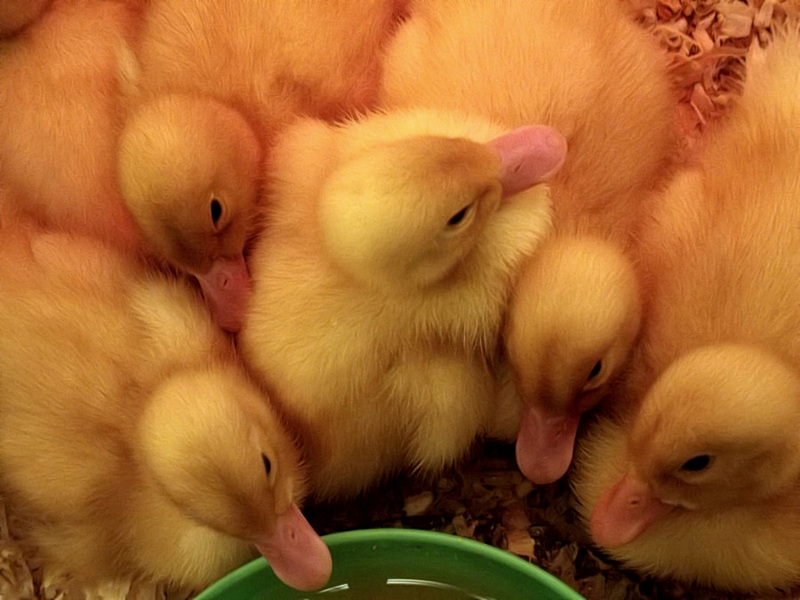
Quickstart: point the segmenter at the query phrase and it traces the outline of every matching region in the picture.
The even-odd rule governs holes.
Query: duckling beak
[[[287,585],[297,590],[310,591],[322,588],[329,580],[332,570],[332,559],[329,549],[307,521],[297,506],[293,504],[284,514],[278,516],[275,531],[268,539],[255,543],[256,548],[269,562],[276,576]]]
[[[249,274],[242,254],[233,258],[216,260],[208,272],[204,274],[195,274],[199,282],[209,309],[222,329],[233,333],[238,332],[242,327],[251,289]]]
[[[516,443],[516,457],[518,466],[525,477],[537,484],[553,483],[565,474],[572,460],[574,445],[580,418],[577,414],[562,416],[550,416],[530,404],[526,404],[522,411],[520,427]]]
[[[554,128],[543,125],[530,125],[521,127],[488,142],[488,146],[496,152],[501,162],[500,181],[503,188],[503,197],[507,197],[529,188],[550,178],[558,172],[566,159],[567,145],[566,138]]]
[[[671,511],[674,507],[663,502],[656,496],[651,486],[630,472],[603,494],[593,510],[590,519],[590,531],[595,542],[600,546],[611,547],[624,545],[636,539],[659,517]]]

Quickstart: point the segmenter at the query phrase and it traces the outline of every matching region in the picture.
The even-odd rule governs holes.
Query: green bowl
[[[277,579],[264,559],[258,559],[238,569],[214,584],[197,596],[196,600],[403,600],[581,600],[582,596],[542,569],[506,551],[470,539],[448,534],[414,529],[368,529],[331,534],[323,537],[331,552],[333,560],[332,576],[326,587],[316,592],[301,592],[288,587]]]

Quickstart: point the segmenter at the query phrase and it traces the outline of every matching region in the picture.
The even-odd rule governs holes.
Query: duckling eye
[[[473,204],[469,204],[461,209],[450,218],[447,223],[447,227],[454,227],[462,223],[470,212],[473,207]]]
[[[222,205],[220,201],[216,198],[212,198],[210,204],[210,211],[212,222],[215,227],[218,226],[219,221],[222,215]]]
[[[712,457],[707,454],[703,454],[694,457],[686,461],[680,468],[681,471],[688,472],[699,472],[705,470],[710,465]]]
[[[592,368],[587,377],[582,391],[585,392],[591,391],[600,387],[604,382],[597,377],[603,372],[603,360],[598,360]]]
[[[587,381],[590,381],[598,376],[602,370],[603,365],[602,360],[598,360],[593,367],[590,372],[587,378]]]
[[[264,454],[262,452],[262,455],[261,455],[266,475],[269,476],[271,472],[272,467],[270,459]]]

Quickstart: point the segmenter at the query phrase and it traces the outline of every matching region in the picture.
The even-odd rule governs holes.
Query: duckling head
[[[422,289],[443,281],[455,274],[475,247],[484,228],[505,198],[548,178],[561,167],[566,151],[566,141],[558,132],[546,126],[530,126],[499,137],[485,144],[465,138],[425,134],[387,141],[362,149],[335,169],[322,186],[319,207],[319,218],[325,244],[335,262],[355,277],[367,282],[407,289]]]
[[[268,560],[277,576],[291,587],[306,590],[318,589],[326,583],[331,573],[331,558],[328,548],[302,515],[296,502],[303,492],[304,485],[299,454],[294,442],[263,396],[236,368],[220,366],[174,375],[158,388],[144,412],[138,438],[145,464],[161,491],[186,517],[217,531],[252,543]]]
[[[500,159],[485,146],[466,139],[424,136],[388,143],[353,158],[331,175],[322,191],[320,217],[326,244],[336,261],[355,276],[390,285],[397,281],[423,288],[444,278],[453,271],[473,247],[484,223],[500,204],[502,189],[497,176],[500,166]]]
[[[596,542],[607,547],[621,546],[637,538],[656,520],[673,511],[703,511],[748,506],[758,507],[770,498],[793,489],[800,473],[800,436],[796,425],[800,416],[800,375],[781,360],[757,347],[731,344],[702,347],[689,352],[672,363],[653,384],[645,396],[631,428],[627,444],[628,472],[602,495],[591,514],[590,529]]]
[[[558,235],[550,239],[522,269],[510,301],[504,335],[508,358],[523,405],[521,424],[516,445],[517,461],[522,472],[533,482],[543,484],[552,482],[564,475],[571,463],[575,439],[581,414],[592,408],[608,393],[610,385],[624,367],[638,333],[641,319],[641,305],[636,275],[629,259],[615,246],[598,238]]]
[[[236,332],[240,327],[249,291],[249,278],[243,257],[243,251],[254,223],[260,184],[261,145],[249,124],[237,110],[211,99],[179,94],[168,94],[144,103],[131,113],[121,135],[118,160],[118,177],[123,198],[147,241],[155,251],[175,266],[197,277],[209,304],[223,328]]]

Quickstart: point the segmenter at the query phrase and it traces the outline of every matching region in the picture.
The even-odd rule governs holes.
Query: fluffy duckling
[[[800,440],[796,425],[800,412],[800,375],[798,369],[757,346],[727,344],[701,347],[685,354],[672,363],[650,389],[633,421],[603,419],[593,424],[577,448],[577,470],[570,480],[595,542],[624,566],[652,575],[739,592],[757,592],[800,583],[800,506],[796,498],[800,487]]]
[[[230,340],[216,327],[193,290],[177,281],[144,271],[128,257],[97,241],[57,234],[27,236],[4,229],[0,249],[0,305],[4,316],[0,321],[0,372],[3,383],[0,410],[0,491],[9,510],[19,518],[22,538],[33,545],[51,572],[63,573],[86,586],[133,579],[199,590],[260,551],[287,584],[304,590],[323,586],[331,572],[331,554],[296,507],[304,486],[299,455],[293,440],[267,400],[234,361]]]
[[[238,111],[216,100],[183,94],[164,94],[137,106],[128,117],[119,141],[118,172],[120,188],[127,206],[140,226],[147,242],[162,256],[170,257],[171,262],[197,278],[212,311],[222,328],[234,332],[240,329],[250,290],[249,277],[242,253],[253,229],[260,186],[261,154],[260,143],[249,124]]]
[[[0,96],[0,114],[5,125],[0,133],[0,178],[10,191],[2,206],[5,211],[33,217],[47,227],[89,233],[134,253],[153,255],[197,276],[210,306],[223,329],[238,331],[248,289],[248,280],[241,253],[257,199],[260,147],[247,123],[235,111],[216,102],[171,96],[140,107],[128,120],[123,140],[118,140],[127,107],[120,94],[135,84],[136,67],[127,44],[134,36],[142,7],[132,1],[55,0],[53,6],[23,34],[3,43],[0,71],[7,92]],[[121,182],[117,176],[117,147],[122,144]],[[195,151],[195,163],[175,153]],[[154,117],[154,113],[171,115],[166,125]],[[163,178],[166,168],[187,165]],[[131,181],[132,164],[138,169],[139,180]],[[145,204],[141,197],[145,190],[152,191]]]
[[[239,339],[243,356],[262,377],[303,435],[309,461],[311,494],[319,499],[355,494],[395,470],[410,466],[429,474],[461,457],[482,432],[493,415],[493,381],[486,358],[494,353],[512,272],[524,256],[535,249],[550,227],[549,197],[545,186],[530,186],[558,171],[567,150],[563,137],[549,127],[534,126],[508,132],[486,120],[450,112],[411,110],[372,116],[338,126],[308,118],[287,129],[275,149],[269,180],[273,182],[266,228],[250,259],[254,287],[249,312]]]
[[[51,0],[5,0],[0,6],[0,38],[7,37],[17,33],[36,20],[47,8]]]
[[[648,272],[649,307],[623,395],[633,400],[641,398],[640,410],[617,425],[602,422],[585,445],[574,485],[595,540],[627,564],[648,572],[745,592],[800,582],[800,515],[796,498],[800,479],[796,422],[800,408],[800,284],[796,275],[800,270],[800,154],[800,100],[800,36],[796,33],[781,35],[764,54],[750,55],[744,95],[727,119],[708,141],[700,167],[682,174],[669,186],[651,221],[643,229],[642,260]]]
[[[275,133],[300,113],[331,118],[372,107],[378,84],[381,46],[392,31],[402,3],[392,0],[345,0],[321,3],[311,0],[262,3],[254,0],[153,0],[147,3],[134,64],[125,65],[130,85],[127,101],[136,108],[123,130],[118,167],[123,197],[133,214],[139,219],[145,236],[177,264],[197,276],[213,311],[224,328],[238,332],[249,292],[249,277],[242,255],[252,224],[251,217],[260,186],[261,165]]]
[[[44,225],[89,233],[127,249],[140,249],[141,236],[119,196],[114,173],[114,158],[120,121],[116,72],[120,49],[133,34],[137,12],[125,3],[90,0],[54,0],[51,6],[20,35],[0,42],[0,79],[4,83],[0,98],[0,179],[9,192],[1,208],[5,214],[15,213],[33,217]]]
[[[505,341],[508,360],[516,368],[515,379],[518,394],[525,400],[516,443],[516,458],[520,470],[535,482],[546,483],[560,478],[570,466],[581,414],[595,406],[604,395],[609,385],[625,365],[639,331],[642,310],[637,275],[630,261],[617,247],[599,238],[561,235],[548,242],[527,262],[523,276],[518,279],[510,298],[505,329]],[[588,283],[592,283],[592,295],[589,299],[577,293]],[[589,308],[586,301],[598,303]]]
[[[796,67],[800,62],[800,45],[797,34],[781,34],[768,49],[749,54],[747,78],[742,97],[729,116],[709,138],[699,168],[682,171],[666,189],[642,227],[639,261],[649,305],[625,395],[640,399],[661,371],[673,360],[692,347],[731,341],[764,345],[792,364],[800,357],[800,331],[795,324],[800,316],[796,299],[800,293],[796,275],[800,266],[800,235],[792,224],[798,221],[797,199],[800,189],[796,143],[799,138],[796,124],[800,118],[800,103],[794,98],[800,87]]]
[[[578,416],[605,395],[630,352],[640,320],[639,289],[629,253],[645,195],[655,183],[672,155],[674,104],[663,57],[649,35],[630,20],[619,3],[602,0],[569,0],[565,2],[500,0],[455,0],[415,3],[386,54],[382,100],[388,107],[419,105],[467,110],[511,127],[536,121],[555,127],[566,136],[570,150],[565,164],[552,181],[555,236],[522,267],[509,309],[509,328],[505,335],[508,354],[526,408],[517,447],[523,472],[535,482],[546,483],[563,475],[570,462]]]

